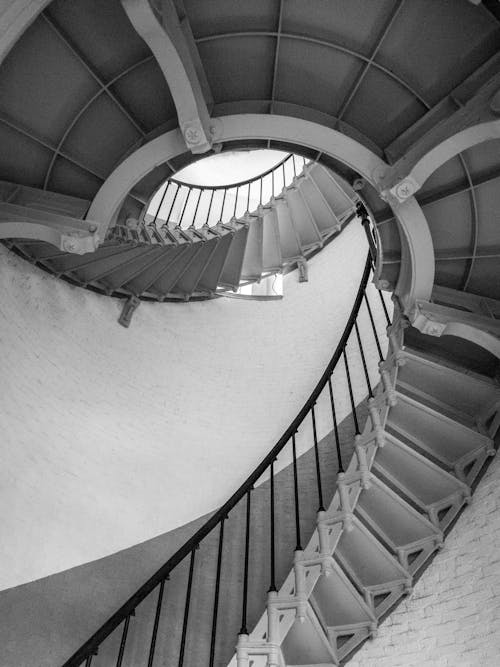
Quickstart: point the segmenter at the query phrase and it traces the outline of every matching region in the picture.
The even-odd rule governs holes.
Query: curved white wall
[[[141,304],[129,329],[118,326],[119,302],[60,282],[0,247],[0,340],[2,345],[0,414],[1,424],[1,500],[3,511],[0,590],[104,556],[175,528],[219,506],[242,481],[283,432],[314,386],[344,328],[365,262],[365,244],[362,227],[353,222],[338,239],[311,261],[309,283],[298,283],[295,273],[285,277],[283,300],[263,302],[225,299],[189,304]],[[330,429],[326,414],[319,416],[320,435]],[[340,398],[339,419],[347,413],[346,401]]]

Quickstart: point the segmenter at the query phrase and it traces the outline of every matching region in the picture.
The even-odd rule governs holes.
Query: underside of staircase
[[[329,170],[316,163],[309,163],[281,192],[253,211],[246,211],[238,217],[222,218],[214,224],[205,219],[204,224],[196,224],[197,209],[189,212],[187,224],[172,220],[170,215],[175,204],[184,203],[181,208],[186,209],[191,192],[197,189],[199,201],[208,188],[168,187],[162,205],[167,212],[166,219],[159,216],[143,215],[141,220],[127,218],[110,228],[105,240],[95,251],[80,255],[65,251],[50,243],[26,239],[11,239],[8,244],[23,256],[50,272],[77,285],[120,298],[155,300],[191,300],[211,298],[227,290],[236,291],[241,283],[259,282],[264,277],[299,266],[302,280],[307,280],[306,260],[337,235],[355,215],[357,198],[353,189]],[[36,190],[24,187],[14,191],[5,182],[0,189],[4,194],[4,214],[13,217],[30,215],[35,226],[40,217],[71,214],[76,220],[86,210],[85,202],[70,198],[51,197],[48,192],[41,198]]]
[[[347,471],[338,475],[336,491],[328,510],[318,512],[316,528],[305,550],[295,552],[294,566],[278,592],[269,593],[266,611],[249,635],[240,635],[237,652],[230,664],[236,666],[322,667],[344,664],[366,639],[375,639],[378,625],[412,589],[414,584],[444,541],[464,506],[472,502],[472,493],[491,456],[497,451],[494,439],[500,426],[500,387],[488,379],[451,365],[436,356],[423,354],[404,345],[404,329],[400,320],[389,327],[389,355],[380,366],[381,380],[373,399],[369,400],[369,413],[363,433],[355,438],[355,451]]]

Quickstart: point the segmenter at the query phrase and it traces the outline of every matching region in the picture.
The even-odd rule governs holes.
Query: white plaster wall
[[[343,331],[364,266],[366,247],[361,225],[351,224],[339,238],[311,261],[309,283],[298,283],[295,273],[285,277],[284,300],[263,302],[223,299],[191,304],[141,304],[128,330],[117,325],[120,303],[57,280],[0,247],[0,356],[1,502],[3,511],[0,547],[0,589],[26,582],[109,554],[180,526],[222,504],[281,435],[313,388]],[[319,435],[331,429],[330,414],[318,405]],[[339,420],[347,413],[346,393],[339,391]],[[357,383],[362,380],[360,367],[353,369]],[[302,450],[312,444],[302,437]]]
[[[446,667],[497,667],[500,663],[500,457],[496,456],[474,495],[472,505],[467,508],[446,540],[444,550],[438,555],[417,584],[413,592],[380,627],[378,637],[373,641],[367,642],[349,663],[349,667]]]

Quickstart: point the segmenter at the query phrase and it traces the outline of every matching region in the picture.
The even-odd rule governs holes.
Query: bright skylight
[[[211,186],[228,185],[252,178],[271,168],[287,156],[288,152],[264,150],[236,151],[230,151],[213,155],[201,160],[186,167],[177,173],[174,178],[180,181],[195,185]]]

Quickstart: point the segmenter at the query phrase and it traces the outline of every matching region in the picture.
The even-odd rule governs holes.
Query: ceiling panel
[[[500,246],[500,178],[489,182],[475,188],[476,199],[480,223],[479,228],[479,245],[482,247],[493,246]]]
[[[467,291],[476,294],[490,298],[500,300],[500,291],[499,268],[500,258],[495,257],[493,258],[479,258],[475,261],[467,288]]]
[[[90,200],[94,197],[102,183],[100,179],[63,158],[59,157],[55,162],[48,185],[48,189],[68,195],[86,198]]]
[[[95,93],[99,87],[77,59],[59,39],[43,19],[39,18],[25,33],[4,61],[0,70],[0,112],[7,115],[39,136],[56,143],[77,112]]]
[[[41,187],[53,153],[46,148],[17,132],[0,122],[0,179],[35,187]]]
[[[484,142],[464,152],[464,156],[470,169],[472,174],[496,171],[500,170],[500,139]]]
[[[471,245],[471,230],[472,216],[471,199],[469,193],[462,193],[423,207],[424,214],[428,222],[435,250],[463,248],[469,250]]]
[[[420,118],[425,111],[423,105],[399,83],[395,81],[387,74],[371,67],[367,72],[356,94],[348,107],[343,119],[368,136],[379,146],[384,148],[400,134]]]
[[[453,289],[460,290],[463,288],[464,280],[468,272],[469,262],[468,260],[455,260],[451,261],[436,261],[435,268],[435,284]]]
[[[463,0],[407,0],[403,8],[377,54],[376,60],[397,73],[418,88],[430,104],[436,103],[490,57],[496,53],[500,47],[500,29],[498,23],[488,14],[470,2]]]
[[[284,7],[282,29],[284,33],[289,32],[304,35],[310,35],[316,38],[333,42],[358,51],[366,56],[370,54],[392,11],[399,0],[380,0],[368,2],[364,0],[323,0],[312,3],[301,0],[285,0]]]
[[[121,5],[120,0],[55,0],[51,4],[47,13],[59,26],[83,55],[91,66],[108,81],[135,63],[151,54],[150,50],[134,29]]]
[[[128,147],[134,144],[141,136],[129,120],[109,97],[103,94],[88,108],[69,135],[64,145],[64,150],[73,157],[77,158],[97,172],[106,176],[112,169]]]
[[[276,39],[271,37],[239,37],[199,43],[199,48],[208,80],[216,103],[235,100],[256,99],[270,99],[272,84]]]
[[[417,199],[422,200],[429,196],[438,196],[440,192],[444,192],[452,187],[454,188],[467,187],[468,183],[467,177],[462,162],[458,156],[448,161],[433,173],[427,180],[418,193]]]
[[[278,25],[279,7],[279,0],[236,0],[205,0],[201,2],[197,0],[184,0],[184,4],[194,36],[198,37],[236,31],[274,31]]]
[[[326,113],[335,115],[342,105],[362,67],[362,63],[357,59],[331,48],[315,44],[310,44],[283,37],[280,42],[279,60],[277,78],[276,96],[279,100],[312,107]]]
[[[165,81],[163,73],[155,60],[149,60],[131,71],[117,82],[112,88],[113,92],[117,94],[120,100],[139,122],[148,133],[171,118],[177,116],[173,100]]]

